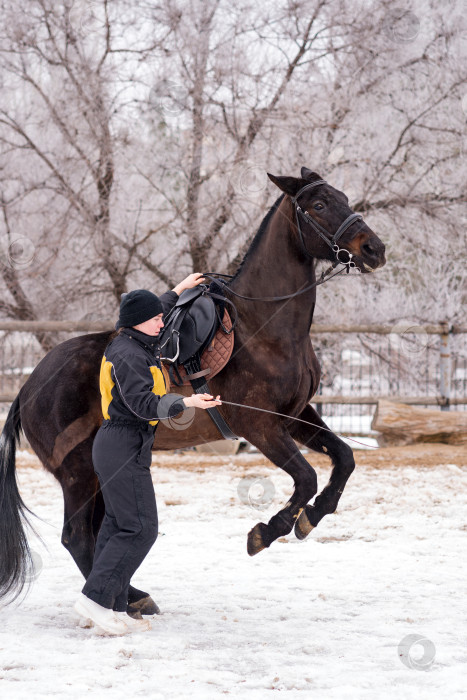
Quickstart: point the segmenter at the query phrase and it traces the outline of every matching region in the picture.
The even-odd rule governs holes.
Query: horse
[[[284,414],[290,418],[225,404],[218,408],[233,432],[253,444],[265,457],[292,477],[294,485],[290,500],[266,523],[257,523],[247,535],[247,553],[253,556],[293,530],[298,538],[303,540],[324,516],[334,512],[355,464],[352,449],[328,428],[309,402],[319,387],[320,367],[309,336],[316,300],[316,260],[325,260],[367,273],[385,265],[385,246],[359,215],[351,211],[347,196],[307,168],[301,168],[301,177],[267,175],[282,192],[263,220],[233,278],[223,286],[226,298],[235,301],[238,316],[233,351],[227,364],[210,382],[210,391],[222,399]],[[15,447],[21,429],[43,465],[59,481],[64,497],[64,520],[61,541],[86,579],[91,570],[95,543],[104,513],[104,504],[92,463],[92,443],[102,420],[99,386],[99,372],[102,355],[115,330],[72,338],[51,349],[33,371],[12,404],[0,440],[0,598],[18,596],[28,578],[31,557],[23,525],[28,517],[15,480]],[[154,450],[167,450],[191,446],[220,439],[220,433],[205,411],[195,411],[194,420],[183,430],[173,430],[162,421],[157,428]],[[316,472],[302,455],[296,443],[328,456],[333,461],[329,481],[319,495]],[[127,612],[134,616],[159,612],[150,594],[130,586]],[[191,395],[191,387],[181,387],[179,393]]]

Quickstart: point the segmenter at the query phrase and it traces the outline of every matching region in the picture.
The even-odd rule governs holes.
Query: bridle
[[[334,234],[329,238],[330,233],[322,227],[304,210],[298,205],[298,199],[303,192],[310,189],[328,183],[324,180],[317,180],[302,187],[291,200],[295,207],[297,227],[302,248],[307,257],[311,258],[315,257],[310,254],[306,247],[302,230],[300,226],[300,215],[325,242],[331,248],[335,255],[336,262],[345,265],[349,268],[356,268],[355,262],[351,259],[355,256],[346,249],[339,247],[337,242],[343,234],[355,221],[364,219],[361,214],[353,213],[347,217]]]
[[[276,302],[293,298],[308,291],[345,272],[349,273],[352,267],[361,272],[352,259],[354,255],[345,248],[340,248],[337,242],[346,230],[355,222],[364,218],[361,214],[353,213],[347,217],[332,236],[322,227],[305,211],[298,205],[298,199],[303,192],[311,188],[324,184],[329,184],[324,180],[317,180],[302,187],[291,200],[295,207],[297,227],[302,248],[306,256],[312,259],[315,257],[307,250],[300,223],[299,216],[300,214],[312,228],[329,246],[335,254],[335,260],[331,266],[321,274],[319,280],[291,294],[273,297],[249,297],[234,291],[222,277],[228,277],[232,278],[235,276],[214,272],[202,273],[204,277],[220,283],[225,290],[237,297],[247,300]],[[337,272],[330,274],[338,264],[344,266]]]

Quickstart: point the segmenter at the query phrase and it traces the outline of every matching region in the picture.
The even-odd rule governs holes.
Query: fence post
[[[442,324],[446,326],[444,331],[440,336],[440,394],[442,401],[441,410],[450,410],[451,382],[451,360],[450,337],[450,330],[448,324]]]
[[[317,403],[316,406],[316,411],[318,415],[322,418],[323,414],[323,404],[321,403]],[[320,381],[318,388],[317,395],[322,395],[322,382]]]

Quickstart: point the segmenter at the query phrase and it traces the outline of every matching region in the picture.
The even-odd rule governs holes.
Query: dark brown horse
[[[353,216],[346,196],[303,167],[300,178],[268,176],[283,192],[267,214],[233,280],[225,287],[226,296],[236,302],[238,317],[233,354],[225,368],[210,381],[210,391],[228,401],[251,405],[296,417],[326,427],[309,402],[319,385],[320,369],[309,336],[315,304],[314,271],[315,259],[351,261],[364,274],[385,264],[384,245],[360,217]],[[21,428],[46,469],[60,481],[64,496],[64,522],[62,539],[85,578],[91,571],[95,540],[105,511],[91,459],[92,442],[102,420],[98,379],[101,358],[113,331],[73,338],[55,347],[40,362],[13,402],[0,442],[1,491],[0,496],[0,595],[20,593],[31,562],[22,522],[25,506],[18,493],[15,476],[15,440]],[[255,554],[294,529],[302,540],[325,515],[334,512],[354,465],[352,450],[333,433],[270,414],[224,405],[219,408],[233,431],[253,444],[270,460],[293,477],[294,491],[286,505],[266,523],[256,524],[248,535],[248,554]],[[219,439],[220,435],[207,413],[200,410],[186,430],[174,430],[161,423],[156,434],[156,449],[163,450],[195,445]],[[308,503],[317,493],[317,475],[296,447],[296,441],[331,458],[333,466],[329,482],[312,504]],[[148,593],[130,588],[129,612],[151,614],[157,610]],[[303,290],[307,291],[281,301],[247,300],[233,294],[259,298],[281,297]],[[180,391],[191,395],[191,387]]]

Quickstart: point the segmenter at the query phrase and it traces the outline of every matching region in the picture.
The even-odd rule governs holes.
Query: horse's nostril
[[[370,257],[375,257],[377,256],[377,252],[375,248],[369,243],[366,243],[362,245],[361,249],[363,253]]]

